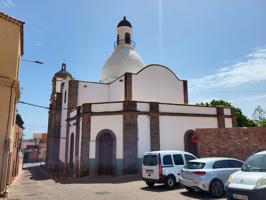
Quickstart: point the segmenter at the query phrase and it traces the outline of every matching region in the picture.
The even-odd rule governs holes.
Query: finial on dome
[[[124,20],[122,20],[118,23],[117,28],[123,26],[127,26],[132,28],[132,26],[130,22],[126,19],[126,16],[124,16],[123,19]]]
[[[66,64],[64,63],[62,63],[61,71],[62,69],[62,71],[66,71]]]

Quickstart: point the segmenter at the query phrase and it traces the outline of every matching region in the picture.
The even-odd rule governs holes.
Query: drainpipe
[[[3,160],[3,165],[1,173],[1,184],[0,193],[5,192],[6,188],[2,191],[2,187],[5,186],[5,185],[7,181],[7,174],[6,172],[9,158],[10,146],[10,140],[9,136],[10,136],[9,132],[10,126],[9,127],[11,111],[12,104],[11,103],[13,94],[12,96],[12,94],[14,85],[16,81],[14,79],[11,86],[9,102],[9,107],[7,123],[6,130],[6,134],[4,142]],[[3,180],[5,175],[5,183]]]

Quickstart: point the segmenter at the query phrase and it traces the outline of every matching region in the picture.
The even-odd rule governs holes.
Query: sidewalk
[[[11,185],[9,194],[7,198],[3,198],[6,200],[37,200],[35,199],[58,200],[63,199],[63,195],[60,195],[60,191],[56,191],[56,187],[53,187],[55,183],[52,179],[49,179],[49,175],[40,167],[40,164],[26,164],[20,175],[16,178],[12,185]]]

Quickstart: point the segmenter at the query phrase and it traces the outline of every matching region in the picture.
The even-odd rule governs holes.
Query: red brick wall
[[[215,129],[196,129],[196,131],[199,135],[198,149],[198,153],[199,157],[203,157],[222,156],[240,158],[238,159],[244,160],[256,151],[262,149],[266,149],[266,128],[219,128]]]

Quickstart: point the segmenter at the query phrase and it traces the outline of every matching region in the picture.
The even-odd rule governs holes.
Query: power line
[[[50,110],[51,108],[44,106],[42,106],[30,103],[22,101],[19,100],[18,103],[19,103],[31,106],[41,108]]]
[[[50,110],[62,110],[60,109],[55,109],[45,106],[43,106],[31,103],[23,101],[20,101],[19,99],[18,103],[19,103],[31,106],[45,109]],[[66,109],[66,110],[69,108],[63,108],[61,109]]]

